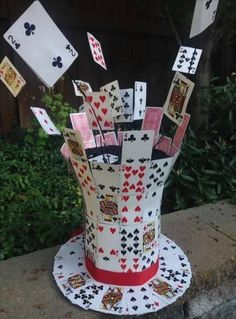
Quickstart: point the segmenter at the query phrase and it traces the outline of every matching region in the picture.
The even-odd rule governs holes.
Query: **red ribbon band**
[[[138,272],[116,272],[104,270],[97,268],[95,265],[88,256],[85,256],[85,261],[86,267],[91,276],[97,281],[107,284],[109,284],[119,286],[119,285],[124,286],[132,286],[143,285],[153,277],[155,276],[158,270],[159,266],[159,260],[151,266],[148,268],[142,271]]]

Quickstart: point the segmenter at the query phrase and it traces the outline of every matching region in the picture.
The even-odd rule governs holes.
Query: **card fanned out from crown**
[[[32,4],[18,19],[8,30],[4,35],[4,38],[29,66],[33,71],[48,87],[52,87],[55,83],[64,73],[70,66],[78,56],[77,52],[61,32],[45,10],[39,1],[34,1]]]

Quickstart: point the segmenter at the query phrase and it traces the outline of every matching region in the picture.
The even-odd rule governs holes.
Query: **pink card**
[[[66,143],[64,143],[61,148],[60,151],[65,159],[68,160],[69,160],[70,156],[68,146],[67,147]]]
[[[107,70],[106,64],[105,61],[103,54],[101,45],[99,41],[91,34],[87,32],[87,35],[91,52],[94,60],[97,63],[101,66],[106,70]]]
[[[101,134],[97,134],[96,136],[95,134],[96,145],[97,147],[104,146],[104,141]]]
[[[118,131],[118,145],[121,145],[123,140],[123,131]]]
[[[163,137],[159,137],[159,142],[156,146],[155,148],[162,151],[167,154],[169,154],[170,149],[172,140],[170,137],[162,136]]]
[[[163,109],[159,107],[146,107],[146,109],[144,119],[142,125],[142,130],[153,130],[155,131],[155,135],[158,135],[159,133],[161,123],[163,115]]]
[[[180,149],[176,146],[172,144],[170,148],[168,156],[169,155],[170,156],[174,156],[179,150]]]
[[[184,116],[183,121],[181,125],[177,127],[173,140],[173,144],[179,148],[181,147],[182,142],[185,135],[186,130],[190,119],[190,115],[186,113]]]
[[[73,129],[80,131],[80,133],[82,137],[85,149],[86,148],[90,148],[95,147],[94,135],[93,134],[92,130],[90,129],[86,113],[74,113],[70,114],[70,117]]]
[[[105,140],[105,144],[108,145],[118,145],[116,137],[115,132],[108,132],[104,134]]]

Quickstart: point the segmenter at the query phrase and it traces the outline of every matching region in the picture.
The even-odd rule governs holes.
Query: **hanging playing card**
[[[15,97],[17,96],[26,83],[24,79],[23,78],[10,61],[7,57],[6,58],[5,56],[0,65],[0,78],[13,95]]]
[[[134,98],[134,120],[144,119],[143,118],[145,113],[146,103],[146,90],[147,85],[146,82],[140,82],[136,81],[135,83]]]
[[[169,90],[167,98],[163,107],[163,111],[166,116],[171,120],[178,125],[181,125],[183,120],[190,96],[194,87],[194,83],[178,72],[176,72],[171,84],[170,90]]]
[[[117,80],[112,82],[111,82],[100,88],[100,91],[103,92],[107,92],[109,95],[111,111],[113,117],[115,117],[121,114],[123,114],[123,106],[121,98],[119,84]]]
[[[90,128],[93,130],[113,130],[114,128],[114,122],[112,116],[110,103],[109,94],[106,92],[92,92],[94,93],[87,94],[87,98],[84,104]]]
[[[81,80],[72,80],[73,88],[74,86],[74,91],[76,96],[80,96],[83,97],[84,95],[85,94],[90,93],[92,92],[92,89],[89,83],[87,82],[85,82]],[[84,94],[82,94],[81,91],[84,93]]]
[[[154,131],[148,130],[145,130],[141,131],[126,131],[123,133],[122,154],[122,163],[125,164],[132,164],[137,163],[144,164],[148,164],[150,161],[152,153],[152,149],[154,136]]]
[[[101,45],[99,41],[91,34],[87,32],[87,35],[90,48],[94,61],[97,63],[106,70],[107,70],[106,64],[105,61],[103,54]]]
[[[190,118],[190,115],[186,113],[184,116],[184,117],[183,121],[181,125],[177,127],[173,140],[173,144],[177,147],[180,148],[184,137],[185,135],[186,129],[187,129]]]
[[[42,128],[48,135],[61,135],[61,133],[55,126],[49,117],[45,109],[40,108],[36,107],[30,107],[32,111],[36,117]]]
[[[71,121],[73,129],[76,130],[80,131],[80,132],[83,142],[85,148],[90,148],[95,147],[94,135],[93,134],[92,130],[90,129],[86,113],[71,113],[70,116]]]
[[[201,33],[202,32],[209,26],[214,22],[217,10],[217,8],[219,0],[201,0],[203,1],[196,0],[194,12],[192,22],[190,34],[189,38],[190,37],[191,38]]]
[[[123,106],[123,114],[118,116],[115,118],[115,122],[119,123],[126,122],[132,122],[133,120],[133,89],[122,89],[121,91],[120,89],[121,98]]]
[[[52,87],[55,83],[64,73],[70,66],[78,56],[77,52],[64,36],[47,13],[39,1],[34,1],[30,7],[23,13],[4,35],[5,39],[39,77],[48,87]]]
[[[185,73],[195,74],[200,58],[202,53],[201,49],[192,48],[192,47],[181,46],[178,53],[174,64],[172,68],[173,71],[177,71]]]

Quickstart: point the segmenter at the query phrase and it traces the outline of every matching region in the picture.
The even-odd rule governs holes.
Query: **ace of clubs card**
[[[26,82],[7,57],[4,57],[4,58],[0,65],[0,78],[13,95],[15,97],[17,96],[25,84]]]
[[[70,66],[78,56],[77,52],[68,41],[47,13],[39,1],[34,1],[32,4],[18,19],[8,30],[4,35],[4,38],[29,66],[33,71],[48,87],[52,87],[55,83],[64,73]]]

